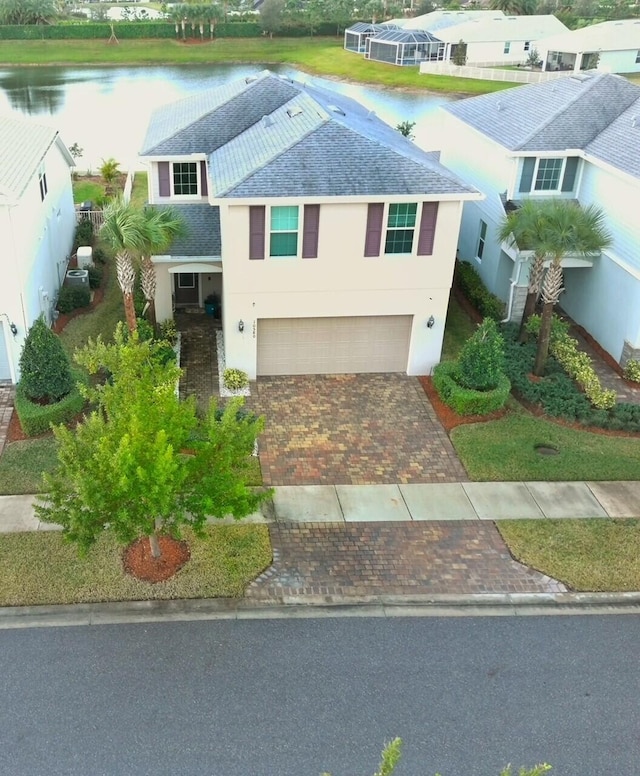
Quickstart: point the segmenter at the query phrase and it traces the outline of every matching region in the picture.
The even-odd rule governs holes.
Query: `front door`
[[[175,276],[175,301],[176,305],[199,305],[199,275],[196,273],[177,273]]]

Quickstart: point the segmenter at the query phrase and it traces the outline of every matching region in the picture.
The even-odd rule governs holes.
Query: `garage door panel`
[[[301,318],[293,319],[266,319],[258,321],[257,345],[258,349],[257,370],[259,375],[387,372],[406,372],[412,323],[412,316]]]
[[[2,324],[0,321],[0,380],[11,380],[11,374],[9,362],[7,346],[5,338],[4,329]]]

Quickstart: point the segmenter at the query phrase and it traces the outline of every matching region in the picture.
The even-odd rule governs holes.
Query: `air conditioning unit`
[[[77,250],[77,264],[79,269],[85,269],[93,263],[92,254],[92,246],[80,246]]]
[[[73,286],[89,287],[89,274],[87,269],[73,269],[66,272],[66,285]]]

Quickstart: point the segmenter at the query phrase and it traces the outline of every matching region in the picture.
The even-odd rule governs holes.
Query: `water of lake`
[[[85,153],[78,163],[80,169],[97,169],[102,158],[115,157],[124,169],[135,162],[151,111],[160,105],[256,72],[266,66],[254,65],[91,67],[37,67],[0,69],[0,111],[21,114],[55,126],[68,146],[78,143]],[[424,129],[424,123],[437,107],[454,98],[329,80],[307,75],[285,66],[269,66],[273,71],[351,96],[376,113],[393,127],[402,121],[415,121],[418,135]]]

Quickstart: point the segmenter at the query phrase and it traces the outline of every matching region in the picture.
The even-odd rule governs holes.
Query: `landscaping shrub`
[[[20,360],[20,380],[19,385],[22,395],[28,400],[46,404],[58,402],[72,390],[74,382],[69,358],[58,337],[45,323],[41,316],[34,322],[26,336]]]
[[[459,415],[483,415],[499,410],[504,406],[510,393],[511,385],[507,376],[503,373],[498,376],[497,385],[491,390],[479,391],[463,386],[460,382],[459,364],[453,362],[442,362],[435,367],[433,374],[433,385],[442,401]]]
[[[97,247],[93,250],[92,255],[93,261],[98,265],[103,265],[108,261],[108,256],[106,252],[101,248]]]
[[[52,425],[69,422],[82,411],[85,404],[85,400],[78,389],[74,384],[69,392],[61,400],[51,404],[41,404],[30,401],[25,394],[21,379],[16,389],[15,407],[23,432],[28,436],[37,436],[48,432]],[[75,372],[73,376],[77,380],[81,379],[80,373]]]
[[[102,281],[103,273],[102,268],[95,266],[88,266],[88,271],[89,285],[90,289],[95,289],[100,287]]]
[[[232,368],[228,368],[224,370],[223,379],[224,386],[229,390],[242,390],[248,386],[249,382],[247,374],[243,370]]]
[[[91,220],[87,218],[83,218],[77,225],[74,236],[74,252],[81,246],[91,246],[93,242],[94,232],[93,226]]]
[[[462,347],[458,360],[458,371],[460,384],[464,387],[479,391],[486,391],[496,388],[500,382],[500,378],[504,375],[504,344],[503,337],[498,331],[495,321],[490,318],[486,318]]]
[[[626,364],[624,370],[624,377],[628,380],[636,382],[640,382],[640,361],[634,360],[629,360]]]
[[[177,341],[177,327],[174,319],[167,319],[159,324],[159,330],[161,339],[165,340],[172,345],[175,345]]]
[[[90,292],[89,288],[77,286],[62,286],[60,289],[57,304],[57,308],[60,313],[66,314],[80,308],[90,305]]]
[[[490,318],[500,322],[504,317],[505,307],[503,302],[486,288],[479,274],[469,262],[456,262],[455,273],[455,283],[462,293],[484,318]]]

